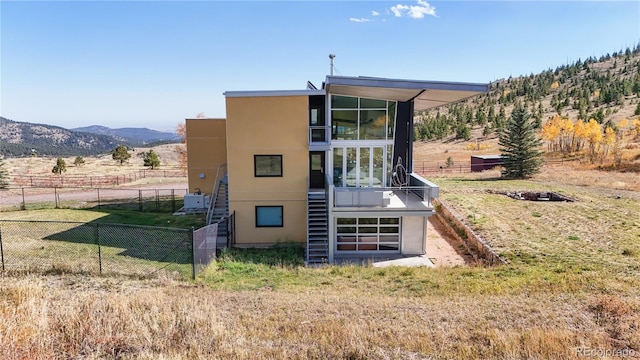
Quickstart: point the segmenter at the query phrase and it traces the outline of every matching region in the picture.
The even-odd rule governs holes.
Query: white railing
[[[438,197],[439,193],[439,187],[435,184],[430,182],[415,174],[410,174],[409,182],[409,186],[397,187],[373,187],[369,188],[357,187],[337,187],[333,188],[333,206],[337,208],[382,208],[390,210],[427,210],[433,208],[432,199]]]

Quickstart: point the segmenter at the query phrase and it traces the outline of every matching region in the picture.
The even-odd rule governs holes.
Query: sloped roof
[[[327,76],[325,83],[326,92],[332,94],[401,101],[414,101],[414,111],[428,109],[452,103],[487,92],[490,84],[434,81],[410,80],[366,77]]]

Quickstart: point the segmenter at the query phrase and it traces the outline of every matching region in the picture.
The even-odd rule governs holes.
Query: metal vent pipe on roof
[[[334,54],[329,54],[330,62],[330,75],[333,76],[334,72],[334,58],[337,56]]]

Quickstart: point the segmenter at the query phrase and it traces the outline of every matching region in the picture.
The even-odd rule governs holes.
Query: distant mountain
[[[110,152],[119,144],[128,144],[124,141],[120,141],[111,136],[94,134],[69,130],[58,126],[20,122],[0,117],[0,153],[6,156],[21,156],[30,155],[35,151],[38,155],[69,156],[75,155],[88,156]]]
[[[157,131],[146,128],[124,128],[112,129],[108,127],[96,125],[84,127],[70,129],[76,131],[102,135],[107,135],[113,137],[118,140],[136,146],[146,145],[150,143],[161,142],[176,142],[180,140],[179,136],[174,133]]]

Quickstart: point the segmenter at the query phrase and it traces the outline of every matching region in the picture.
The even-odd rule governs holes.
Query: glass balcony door
[[[333,181],[335,186],[340,187],[386,187],[388,180],[386,174],[388,174],[390,165],[385,160],[391,158],[387,152],[391,151],[391,146],[364,146],[346,146],[333,148]]]

